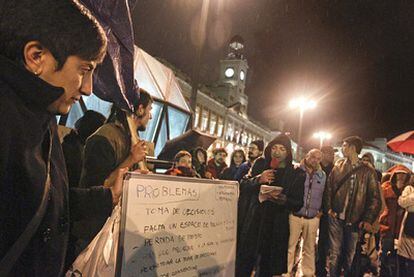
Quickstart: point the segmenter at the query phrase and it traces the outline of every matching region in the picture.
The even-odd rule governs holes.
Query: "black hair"
[[[37,41],[50,52],[57,61],[57,70],[61,69],[69,56],[76,56],[84,60],[101,62],[105,56],[107,41],[104,31],[96,19],[87,8],[82,5],[76,0],[57,0],[53,1],[47,0],[20,0],[16,1],[8,1],[3,4],[0,17],[0,54],[1,54],[16,62],[24,62],[23,51],[26,44],[31,41]]]
[[[144,109],[151,103],[153,103],[153,100],[150,94],[145,90],[141,88],[139,90],[139,98],[137,97],[135,101],[134,99],[134,110],[137,111],[139,107],[139,105],[142,105]],[[141,115],[137,115],[139,119],[146,115],[145,114]]]
[[[85,112],[85,113],[82,117],[75,122],[75,128],[83,141],[87,141],[85,140],[100,127],[103,125],[106,119],[105,116],[98,112],[91,110],[89,110]]]
[[[177,164],[182,157],[187,156],[191,158],[192,158],[192,156],[188,151],[182,150],[180,151],[175,155],[174,160],[175,164]]]
[[[113,104],[111,108],[111,111],[109,116],[108,117],[107,122],[109,123],[113,122],[118,121],[128,130],[128,125],[126,115],[132,112],[126,111],[120,108],[115,104]],[[142,105],[144,109],[151,103],[153,102],[153,100],[150,94],[145,90],[141,88],[135,87],[135,91],[140,93],[136,93],[137,98],[136,96],[133,102],[133,106],[135,111],[138,109],[139,105]],[[137,117],[143,117],[144,115],[140,116]]]
[[[256,140],[254,141],[253,141],[249,144],[253,144],[257,146],[259,150],[259,151],[263,152],[264,148],[264,141],[262,140]]]
[[[225,153],[227,156],[228,154],[225,148],[221,147],[219,148],[215,148],[212,152],[214,156],[218,154],[219,153]]]
[[[204,164],[207,164],[207,153],[205,149],[201,147],[199,147],[195,148],[192,152],[194,154],[192,154],[194,158],[193,159],[193,164],[199,163],[198,156],[198,152],[201,152],[204,157]]]
[[[246,157],[245,152],[241,149],[236,149],[238,150],[234,150],[231,156],[231,165],[234,166],[235,166],[234,159],[235,154],[239,153],[241,154],[243,159],[242,162],[243,164],[246,160]]]
[[[356,153],[359,155],[362,149],[363,143],[362,139],[358,136],[351,136],[344,139],[343,138],[343,142],[345,142],[349,144],[351,147],[351,145],[355,146]]]

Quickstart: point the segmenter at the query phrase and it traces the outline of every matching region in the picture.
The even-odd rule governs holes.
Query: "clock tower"
[[[245,85],[248,67],[247,61],[244,57],[244,41],[240,36],[236,35],[231,40],[229,44],[228,53],[226,58],[220,61],[220,76],[218,85],[214,90],[227,106],[235,109],[239,113],[243,115],[247,113],[248,98],[245,92]]]

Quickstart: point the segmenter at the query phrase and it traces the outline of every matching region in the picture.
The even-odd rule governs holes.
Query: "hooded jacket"
[[[254,164],[250,173],[250,178],[246,178],[241,181],[240,188],[238,223],[238,240],[236,264],[236,276],[250,276],[243,268],[245,264],[254,263],[258,253],[262,255],[262,261],[267,259],[268,263],[261,270],[273,275],[281,274],[287,272],[287,255],[289,232],[289,213],[292,211],[298,211],[303,205],[303,195],[304,189],[305,173],[302,169],[293,167],[290,139],[285,135],[280,135],[267,145],[264,156],[257,159]],[[288,152],[285,161],[285,167],[276,169],[275,172],[275,181],[271,185],[283,187],[283,193],[287,196],[287,200],[285,204],[281,205],[268,201],[259,204],[258,197],[261,185],[259,182],[260,174],[265,170],[270,169],[271,159],[271,147],[276,144],[283,144]]]
[[[352,195],[349,196],[348,208],[346,212],[345,219],[346,223],[356,224],[362,221],[373,224],[377,218],[381,209],[381,198],[376,176],[374,169],[368,166],[364,165],[359,161],[356,166],[361,166],[355,174],[355,186]],[[351,178],[348,178],[338,189],[338,183],[346,174],[352,170],[352,165],[350,159],[342,159],[337,161],[328,179],[324,197],[324,208],[326,213],[331,209],[338,214],[342,213],[345,205],[346,198],[349,193],[351,185]]]
[[[401,225],[404,215],[405,209],[398,205],[398,197],[401,196],[403,189],[404,191],[405,186],[399,189],[397,188],[396,183],[396,172],[406,172],[406,174],[411,174],[411,171],[406,167],[402,165],[398,165],[398,166],[392,169],[390,180],[385,182],[381,185],[382,191],[385,201],[386,206],[379,219],[380,225],[380,231],[381,237],[393,238],[394,239],[398,238],[400,231]]]

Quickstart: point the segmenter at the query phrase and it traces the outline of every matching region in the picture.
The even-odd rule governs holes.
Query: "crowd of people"
[[[122,194],[123,177],[127,170],[135,170],[147,175],[148,169],[144,163],[147,149],[144,141],[135,138],[137,131],[143,131],[151,119],[152,97],[141,88],[133,103],[134,111],[125,111],[114,105],[108,120],[99,114],[89,112],[75,124],[75,129],[60,144],[55,115],[66,115],[74,103],[83,95],[90,95],[92,91],[92,78],[95,67],[104,60],[107,43],[105,32],[91,13],[76,1],[21,1],[8,1],[0,21],[0,102],[2,134],[0,143],[0,276],[62,276],[74,259],[99,231]],[[203,148],[177,151],[173,165],[165,174],[197,178],[232,180],[239,182],[240,194],[238,205],[236,276],[293,276],[300,266],[303,276],[360,276],[367,271],[382,276],[410,276],[414,270],[414,191],[412,170],[402,165],[397,165],[382,173],[375,169],[373,156],[365,153],[361,158],[362,140],[356,136],[344,138],[342,146],[343,157],[334,162],[334,149],[329,146],[310,150],[299,163],[293,163],[291,139],[282,133],[265,146],[262,140],[253,141],[249,144],[247,156],[241,148],[231,152],[229,167],[226,162],[228,154],[225,148],[213,149],[211,160]]]
[[[311,149],[299,163],[293,163],[290,138],[281,133],[264,148],[264,142],[259,140],[251,142],[248,148],[247,159],[242,148],[231,152],[230,167],[225,163],[228,154],[223,147],[212,150],[212,158],[207,161],[205,150],[198,149],[194,152],[194,158],[188,151],[180,151],[175,158],[175,165],[165,173],[178,176],[232,180],[240,183],[240,196],[238,206],[238,215],[236,276],[291,276],[298,273],[299,263],[301,276],[360,276],[367,272],[377,276],[408,276],[414,268],[414,238],[409,235],[413,227],[410,217],[413,194],[413,172],[403,165],[392,166],[387,172],[382,173],[376,169],[373,155],[367,151],[360,158],[363,142],[358,136],[344,138],[341,150],[343,157],[335,160],[335,149],[330,146],[324,146],[320,149]]]

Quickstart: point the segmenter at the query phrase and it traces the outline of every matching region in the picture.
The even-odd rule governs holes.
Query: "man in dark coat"
[[[342,268],[346,277],[351,273],[351,266],[357,249],[357,245],[360,231],[372,232],[372,225],[376,220],[381,209],[381,197],[377,182],[376,174],[373,168],[364,164],[359,160],[358,155],[361,151],[363,143],[361,138],[356,135],[343,139],[342,152],[345,158],[337,161],[328,178],[324,198],[324,207],[325,211],[328,215],[329,239],[329,276],[339,276]]]
[[[106,118],[101,114],[97,112],[92,110],[88,110],[81,118],[77,120],[75,124],[75,128],[69,134],[65,136],[62,143],[62,147],[64,154],[68,175],[69,183],[70,187],[75,187],[79,185],[82,167],[83,155],[83,150],[85,145],[86,139],[96,131],[100,127],[104,124]]]
[[[316,260],[316,275],[319,277],[327,277],[326,260],[328,253],[329,247],[328,243],[318,243],[318,248]],[[320,164],[322,169],[325,173],[327,179],[332,170],[334,165],[335,152],[332,146],[325,145],[321,147],[322,159]],[[320,219],[319,233],[319,237],[318,242],[329,242],[328,219],[328,214],[323,213]],[[322,206],[322,210],[324,210],[323,205]]]
[[[87,139],[84,151],[84,161],[82,167],[80,182],[80,187],[85,187],[102,185],[104,180],[118,167],[127,167],[134,170],[139,168],[137,161],[143,161],[145,158],[146,145],[143,139],[134,144],[132,142],[132,135],[137,136],[138,131],[145,131],[148,123],[152,117],[151,113],[153,100],[149,93],[142,89],[138,89],[140,97],[135,99],[134,107],[135,113],[125,111],[115,105],[112,106],[110,114],[106,123]],[[131,134],[128,122],[129,117],[136,127],[136,134]]]
[[[111,188],[98,187],[87,189],[69,189],[66,169],[61,146],[59,142],[55,115],[68,113],[72,105],[83,95],[91,94],[93,69],[104,57],[106,46],[106,39],[102,29],[90,13],[79,4],[69,1],[37,1],[22,0],[4,2],[0,24],[0,125],[2,129],[0,139],[0,253],[1,264],[38,209],[45,191],[48,168],[50,163],[50,189],[46,199],[46,210],[32,237],[17,260],[9,272],[1,265],[0,270],[2,276],[62,276],[68,244],[69,221],[98,215],[107,216],[111,215],[112,206],[118,202],[122,189],[122,175],[125,170],[118,170],[111,180],[115,180]]]
[[[267,276],[280,275],[287,272],[287,257],[289,234],[289,212],[297,211],[303,206],[304,184],[306,176],[304,171],[299,168],[295,169],[292,164],[291,140],[286,135],[281,134],[268,144],[265,150],[265,155],[255,161],[250,174],[253,177],[241,180],[240,191],[238,225],[238,235],[236,265],[236,276],[250,276],[255,265],[259,261],[256,270],[260,276]],[[261,194],[262,185],[276,186],[281,187],[281,193]],[[259,196],[266,198],[263,202],[259,202]]]

